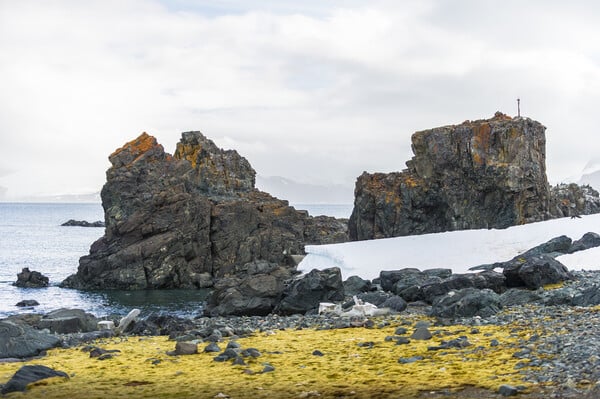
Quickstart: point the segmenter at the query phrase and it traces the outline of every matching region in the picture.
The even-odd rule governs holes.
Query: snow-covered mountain
[[[578,184],[588,184],[597,190],[600,189],[600,159],[596,159],[589,162],[584,169],[581,177],[578,182]]]
[[[564,218],[511,227],[506,229],[468,230],[344,243],[318,246],[310,245],[305,248],[308,254],[300,264],[299,269],[306,272],[314,268],[323,269],[330,267],[340,267],[344,279],[354,275],[369,279],[377,278],[381,270],[394,270],[411,267],[423,270],[433,268],[450,268],[456,273],[466,273],[470,267],[508,260],[533,247],[561,235],[566,235],[575,240],[580,239],[586,232],[595,232],[600,234],[600,213],[576,219]],[[600,270],[600,247],[556,258],[570,269]]]

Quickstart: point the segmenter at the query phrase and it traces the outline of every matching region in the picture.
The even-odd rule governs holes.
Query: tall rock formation
[[[155,138],[145,133],[114,152],[109,158],[112,166],[107,172],[107,181],[101,192],[106,224],[105,235],[93,244],[88,255],[81,258],[77,273],[67,278],[61,286],[83,289],[149,289],[210,287],[217,280],[234,274],[246,264],[258,261],[266,261],[283,267],[290,276],[293,271],[291,255],[303,253],[304,244],[317,244],[346,241],[347,227],[344,221],[323,217],[311,217],[304,211],[297,211],[286,202],[254,189],[255,173],[247,160],[234,151],[223,151],[199,132],[185,132],[173,155],[167,154]]]
[[[550,210],[551,196],[545,168],[545,127],[537,121],[522,117],[512,118],[498,112],[489,120],[467,121],[459,125],[451,125],[417,132],[412,135],[412,148],[415,156],[406,163],[407,169],[401,172],[389,173],[363,173],[356,182],[354,209],[349,222],[349,231],[351,240],[358,240],[478,228],[501,228],[551,218]]]

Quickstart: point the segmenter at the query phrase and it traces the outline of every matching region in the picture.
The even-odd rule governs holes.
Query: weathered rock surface
[[[167,154],[154,138],[145,133],[114,152],[109,158],[112,166],[107,172],[107,181],[101,192],[106,224],[105,235],[91,246],[90,254],[81,258],[78,271],[63,282],[61,286],[83,289],[140,289],[201,288],[213,286],[215,280],[234,275],[237,267],[260,260],[292,268],[292,255],[303,253],[304,245],[346,241],[346,224],[332,218],[314,218],[289,206],[287,202],[273,197],[254,188],[255,174],[247,160],[234,151],[223,151],[199,132],[185,132],[173,156]]]
[[[24,267],[21,272],[17,274],[17,281],[13,285],[18,287],[25,288],[43,288],[48,286],[49,282],[49,278],[43,275],[37,271],[30,271],[28,267]]]
[[[459,125],[446,126],[417,132],[412,135],[413,158],[406,163],[407,168],[403,172],[363,174],[356,181],[354,209],[349,221],[350,240],[362,240],[466,229],[501,228],[558,217],[600,212],[600,199],[593,189],[574,185],[557,187],[551,191],[546,177],[545,156],[545,127],[537,121],[521,117],[511,118],[498,112],[489,120],[467,121]]]
[[[490,316],[498,312],[501,307],[500,296],[496,293],[488,289],[481,290],[473,288],[466,288],[458,291],[452,291],[443,296],[438,298],[432,307],[432,314],[437,317],[448,318],[467,317],[480,316],[485,317]]]
[[[31,327],[25,324],[16,324],[7,320],[0,320],[0,358],[24,358],[36,356],[46,350],[60,345],[61,341],[57,336],[43,332],[35,330]]]
[[[48,313],[42,317],[37,325],[38,329],[48,329],[52,332],[62,334],[85,332],[91,332],[97,330],[98,319],[90,313],[87,313],[80,309],[58,309]]]
[[[521,256],[516,258],[508,265],[504,267],[503,273],[506,279],[506,287],[526,287],[532,289],[536,289],[548,284],[560,283],[571,278],[569,271],[564,265],[556,260],[552,257],[546,255]]]
[[[341,276],[341,270],[336,267],[327,269],[321,270],[315,269],[304,275],[290,282],[283,292],[283,297],[276,309],[277,312],[286,315],[298,313],[305,313],[318,308],[320,302],[331,302],[342,301],[344,298],[344,288]]]
[[[13,392],[26,391],[29,384],[48,378],[59,377],[67,379],[70,377],[65,372],[54,370],[48,367],[40,365],[27,365],[20,368],[2,388],[0,392],[3,395]]]

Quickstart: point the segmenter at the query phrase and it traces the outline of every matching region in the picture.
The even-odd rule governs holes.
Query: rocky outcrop
[[[261,260],[284,267],[293,268],[293,254],[303,254],[304,245],[346,241],[346,224],[331,218],[314,218],[289,206],[287,202],[273,197],[254,188],[255,172],[247,161],[235,151],[223,151],[199,132],[185,132],[173,155],[167,154],[155,138],[144,133],[109,156],[112,166],[107,172],[107,181],[101,192],[106,227],[104,236],[93,244],[88,255],[81,258],[78,271],[63,282],[61,286],[83,289],[154,289],[211,287],[216,280],[235,275],[237,269],[248,263]]]
[[[23,323],[19,325],[8,320],[0,320],[0,359],[7,358],[24,358],[36,356],[48,349],[56,347],[61,344],[61,340],[55,335],[33,329],[33,328]]]
[[[577,217],[581,215],[595,214],[600,212],[600,194],[589,185],[579,185],[572,183],[570,184],[560,184],[551,188],[552,199],[551,212],[557,217]]]
[[[66,222],[62,223],[61,226],[68,227],[105,227],[105,223],[101,221],[90,222],[83,220],[83,221],[71,219]]]
[[[55,370],[42,365],[25,365],[20,368],[2,388],[0,392],[3,395],[13,392],[23,392],[27,390],[28,385],[44,379],[60,377],[68,381],[69,377],[68,374],[62,371]]]
[[[401,172],[388,173],[363,173],[356,182],[354,210],[349,222],[349,231],[351,240],[358,240],[411,235],[465,229],[490,228],[502,228],[546,219],[559,216],[547,181],[545,163],[545,127],[537,121],[522,117],[513,118],[497,112],[494,117],[487,120],[467,121],[459,125],[446,126],[417,132],[412,135],[412,148],[415,156],[406,163],[407,169]],[[571,199],[582,212],[588,208],[580,201],[581,195],[577,194]]]
[[[13,285],[18,287],[25,288],[43,288],[49,286],[49,278],[37,271],[31,271],[27,268],[23,268],[21,272],[17,274],[17,281]]]

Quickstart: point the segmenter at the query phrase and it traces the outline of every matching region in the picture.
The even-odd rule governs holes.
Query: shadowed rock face
[[[369,174],[365,172],[357,180],[355,192],[355,205],[349,224],[350,239],[358,240],[477,228],[502,228],[549,218],[550,193],[545,171],[545,126],[528,118],[512,118],[497,112],[491,120],[467,121],[459,125],[446,126],[414,133],[412,137],[413,158],[407,162],[407,169],[402,172]]]
[[[287,201],[282,201],[254,188],[255,172],[247,161],[236,152],[222,150],[199,132],[185,132],[173,156],[167,154],[155,138],[145,133],[114,152],[109,158],[112,166],[107,172],[107,181],[101,192],[106,224],[105,235],[91,246],[90,254],[81,258],[78,271],[63,282],[62,286],[83,289],[146,289],[211,287],[215,280],[231,274],[246,263],[261,260],[287,266],[292,271],[290,255],[303,253],[304,244],[315,244],[346,241],[348,228],[344,222],[331,218],[314,218],[289,206]]]

